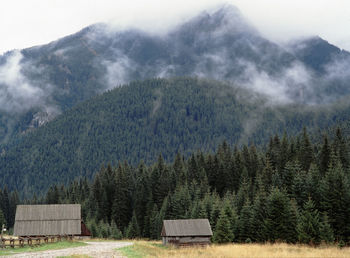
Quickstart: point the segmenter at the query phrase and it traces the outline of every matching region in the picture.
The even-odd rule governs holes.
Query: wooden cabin
[[[211,242],[211,236],[213,235],[210,224],[208,219],[185,219],[183,220],[164,220],[161,234],[164,245],[171,244],[178,246],[205,245],[209,245]]]
[[[81,204],[55,204],[53,205],[17,205],[14,229],[14,235],[22,237],[39,236],[53,236],[64,235],[84,237],[88,237],[92,235],[81,219]]]

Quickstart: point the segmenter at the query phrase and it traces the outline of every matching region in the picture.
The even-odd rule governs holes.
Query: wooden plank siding
[[[189,219],[187,220],[163,220],[163,226],[161,234],[164,245],[171,244],[178,246],[185,247],[187,246],[198,245],[202,246],[210,244],[212,242],[210,240],[212,235],[212,231],[208,219]]]
[[[80,204],[65,204],[61,205],[17,205],[14,230],[14,235],[19,236],[41,236],[64,235],[81,235],[81,208]]]

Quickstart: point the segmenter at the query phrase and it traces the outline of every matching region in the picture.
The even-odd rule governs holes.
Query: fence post
[[[24,242],[23,238],[19,238],[19,245],[22,247],[24,247]]]

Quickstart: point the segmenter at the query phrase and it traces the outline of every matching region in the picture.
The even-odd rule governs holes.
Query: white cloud
[[[250,21],[265,35],[274,40],[283,41],[290,38],[308,35],[318,35],[343,48],[350,49],[350,1],[346,0],[291,0],[287,1],[275,0],[198,0],[194,1],[182,0],[173,1],[167,0],[76,0],[72,1],[64,0],[5,0],[1,2],[0,31],[1,38],[0,47],[0,53],[15,48],[24,48],[39,44],[43,44],[75,32],[86,26],[98,22],[109,22],[122,28],[132,26],[155,32],[160,32],[183,21],[204,9],[208,9],[226,2],[235,4]]]
[[[18,51],[14,51],[7,61],[4,65],[0,67],[0,105],[0,109],[4,110],[8,112],[15,111],[20,111],[25,110],[29,108],[35,103],[39,103],[41,98],[43,97],[44,93],[41,89],[32,85],[25,77],[22,73],[20,64],[22,57],[21,53]]]
[[[248,19],[252,21],[254,24],[263,34],[271,39],[279,41],[286,41],[296,37],[302,37],[312,35],[318,35],[342,48],[350,50],[350,31],[346,28],[350,28],[350,1],[346,0],[320,0],[316,1],[310,0],[291,0],[287,1],[275,0],[232,0],[231,2],[237,5]]]
[[[14,51],[7,58],[6,63],[0,66],[0,110],[12,113],[19,113],[27,111],[31,108],[35,107],[39,107],[50,113],[58,113],[54,106],[46,104],[51,93],[51,88],[48,84],[44,90],[34,81],[29,81],[23,73],[23,67],[28,67],[32,72],[41,73],[40,69],[32,67],[29,63],[23,64],[21,63],[23,56],[19,51]]]
[[[132,61],[127,57],[121,54],[116,58],[116,60],[115,61],[111,61],[105,60],[102,61],[102,65],[106,66],[107,71],[104,77],[108,89],[112,89],[113,88],[129,82],[130,78],[128,76],[128,72],[132,71],[131,66],[132,68]]]
[[[301,63],[297,62],[294,63],[283,71],[276,77],[270,75],[263,71],[259,71],[254,64],[246,62],[242,60],[240,64],[245,66],[245,70],[242,76],[243,80],[241,83],[244,87],[251,89],[258,93],[268,97],[270,104],[288,104],[300,100],[300,102],[305,102],[313,105],[315,100],[307,99],[303,99],[305,94],[312,90],[311,82],[313,78],[311,72],[306,69]]]

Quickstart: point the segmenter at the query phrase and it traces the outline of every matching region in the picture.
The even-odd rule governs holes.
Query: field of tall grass
[[[327,246],[313,247],[302,245],[292,245],[283,243],[273,244],[240,244],[212,245],[205,248],[187,248],[165,247],[159,242],[135,241],[134,245],[119,249],[117,250],[129,258],[150,257],[162,257],[166,258],[170,257],[189,258],[195,257],[212,258],[212,257],[219,258],[233,257],[252,258],[314,258],[323,257],[346,258],[350,258],[350,248],[339,248],[335,246]]]

